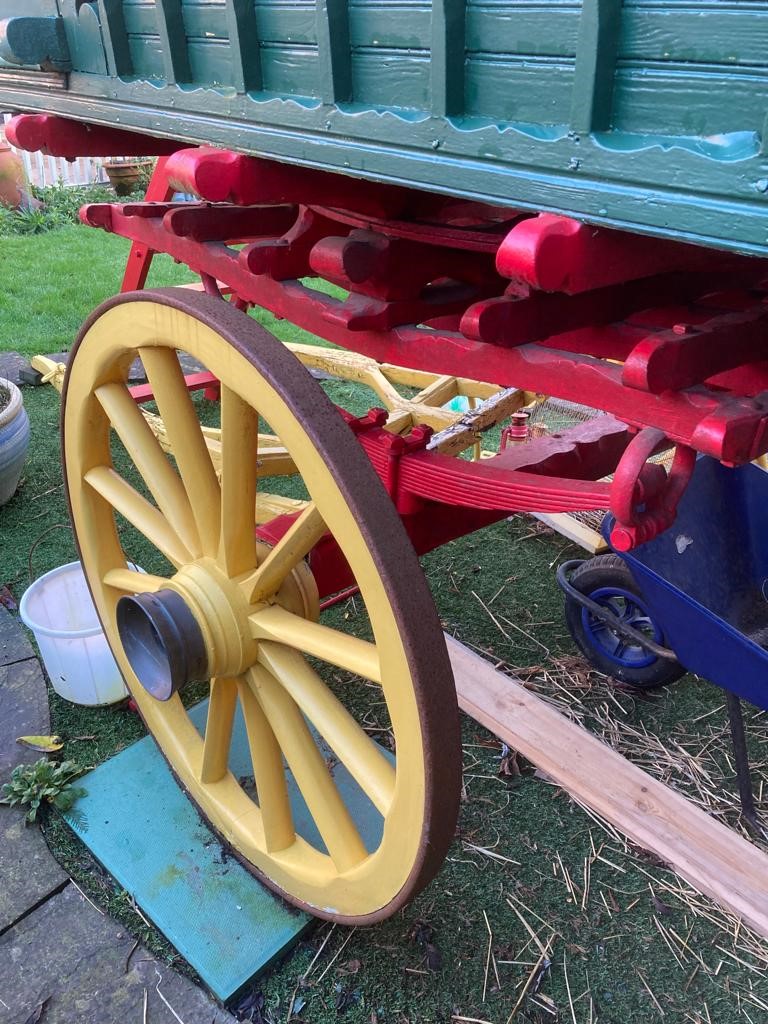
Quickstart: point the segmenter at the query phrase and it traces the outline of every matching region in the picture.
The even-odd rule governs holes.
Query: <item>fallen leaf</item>
[[[300,1013],[306,1004],[306,999],[301,996],[297,996],[294,1001],[292,1015],[295,1014]]]
[[[672,908],[657,896],[653,893],[652,898],[652,902],[656,913],[662,916],[666,916],[672,914]]]
[[[431,943],[427,943],[425,947],[427,966],[429,970],[434,972],[439,971],[442,965],[442,955],[437,947]]]
[[[442,965],[442,955],[433,941],[435,936],[434,929],[427,922],[421,921],[416,921],[411,929],[410,934],[411,939],[415,941],[424,949],[427,966],[430,971],[439,971]]]
[[[17,743],[32,750],[44,752],[44,753],[57,751],[63,748],[63,743],[58,735],[31,735],[16,738]]]

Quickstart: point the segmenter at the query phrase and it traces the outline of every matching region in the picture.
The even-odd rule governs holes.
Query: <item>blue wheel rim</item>
[[[618,666],[633,669],[641,669],[653,665],[658,658],[608,626],[585,608],[581,608],[582,623],[586,636],[594,650]],[[600,587],[588,595],[594,601],[610,610],[624,623],[647,635],[657,643],[663,643],[663,634],[652,618],[643,601],[634,593],[623,587]]]

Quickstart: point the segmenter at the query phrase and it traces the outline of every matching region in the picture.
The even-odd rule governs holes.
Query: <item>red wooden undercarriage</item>
[[[734,466],[768,453],[768,362],[764,339],[768,318],[768,269],[758,260],[596,228],[548,213],[535,216],[362,181],[203,147],[161,156],[145,203],[88,205],[80,212],[84,222],[124,236],[134,242],[122,290],[144,287],[152,253],[167,253],[199,274],[206,290],[242,307],[260,306],[322,338],[382,361],[441,374],[475,378],[573,401],[610,413],[572,431],[510,447],[489,459],[471,462],[430,450],[431,429],[419,426],[404,437],[382,429],[387,413],[375,409],[359,420],[343,412],[395,503],[419,553],[518,511],[555,512],[610,508],[616,519],[612,542],[625,551],[670,526],[699,451]],[[21,115],[9,125],[9,138],[20,146],[68,157],[142,151],[168,154],[169,143],[36,115]],[[322,595],[346,585],[334,552],[320,544],[311,557]],[[345,299],[329,296],[306,283],[318,277],[347,291]],[[670,445],[676,449],[670,472],[648,459]],[[259,531],[273,541],[291,524],[285,515]],[[168,202],[174,191],[197,194],[201,203]],[[188,387],[211,386],[210,376],[196,375]],[[137,401],[152,397],[139,388]]]

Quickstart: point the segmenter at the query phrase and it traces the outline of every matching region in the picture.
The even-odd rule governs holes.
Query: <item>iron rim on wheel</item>
[[[431,595],[395,510],[358,443],[322,390],[290,352],[247,316],[216,299],[171,289],[117,297],[100,308],[85,325],[71,357],[62,409],[65,476],[73,521],[85,571],[110,645],[149,729],[188,795],[243,861],[294,903],[329,919],[369,924],[394,912],[435,875],[454,833],[460,780],[458,716],[450,666]],[[272,426],[302,477],[311,501],[272,551],[257,543],[254,532],[259,414]],[[360,587],[375,640],[368,642],[317,622],[317,601],[303,557],[326,531],[334,535]],[[307,655],[380,684],[396,745],[396,763],[381,751],[308,661]],[[220,480],[214,468],[193,402],[184,384],[176,349],[188,352],[221,380]],[[379,844],[368,851],[306,722],[316,730],[376,808],[382,821]],[[127,390],[127,371],[137,353],[143,361],[176,461],[166,455]],[[132,572],[120,541],[117,515],[140,531],[175,568],[166,578]],[[257,794],[251,798],[228,768],[233,717],[238,702],[246,725]],[[283,758],[288,763],[323,842],[297,835],[287,794]],[[210,680],[208,720],[202,737],[176,691],[200,676]],[[146,498],[115,471],[110,453],[114,428],[149,494]],[[160,678],[120,642],[119,617],[125,636],[140,637],[138,647],[168,671],[151,693],[138,679]],[[172,655],[175,635],[186,659]]]

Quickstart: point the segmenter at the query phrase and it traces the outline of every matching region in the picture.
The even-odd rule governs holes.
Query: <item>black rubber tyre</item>
[[[685,670],[679,662],[654,656],[640,647],[626,642],[619,633],[600,623],[598,619],[576,601],[566,595],[565,604],[565,620],[572,637],[581,651],[595,668],[621,682],[638,689],[649,690],[672,683],[684,674]],[[652,620],[645,607],[645,603],[630,571],[623,559],[613,554],[603,554],[584,562],[570,577],[570,582],[574,588],[613,610],[641,632],[645,632],[658,643],[665,647],[666,641],[660,627]]]

